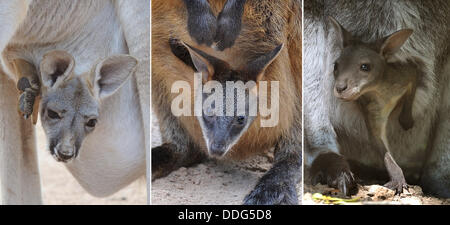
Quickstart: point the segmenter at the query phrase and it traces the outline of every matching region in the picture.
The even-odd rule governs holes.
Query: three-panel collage
[[[338,205],[450,205],[450,1],[389,0],[65,0],[4,0],[0,5],[0,204],[7,205]]]

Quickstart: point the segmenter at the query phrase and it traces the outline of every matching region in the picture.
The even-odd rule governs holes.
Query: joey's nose
[[[57,145],[54,150],[56,158],[60,161],[66,162],[75,157],[75,149],[73,146],[69,146]]]
[[[339,83],[337,84],[336,85],[336,91],[339,93],[341,93],[347,89],[347,83]]]
[[[212,156],[216,156],[218,157],[222,156],[225,152],[225,143],[223,142],[216,142],[218,141],[214,142],[210,145],[210,153]]]

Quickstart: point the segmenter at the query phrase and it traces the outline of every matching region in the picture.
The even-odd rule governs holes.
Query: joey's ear
[[[381,46],[380,50],[380,54],[384,56],[385,57],[389,55],[391,55],[398,51],[401,47],[403,45],[413,32],[413,30],[411,29],[404,29],[396,32],[382,39],[383,40]]]
[[[202,73],[202,77],[204,83],[210,80],[214,74],[215,70],[212,58],[214,58],[213,57],[189,45],[183,42],[181,43],[186,47],[189,52],[192,61],[197,71]]]
[[[44,87],[48,89],[57,87],[62,84],[64,80],[70,79],[73,75],[73,71],[75,63],[72,55],[65,51],[59,50],[55,50],[49,52],[44,55],[42,60],[40,64],[40,70],[43,88]]]
[[[349,45],[353,37],[350,32],[347,31],[337,20],[330,16],[328,17],[332,24],[339,37],[339,41],[341,49],[342,48],[344,48]]]
[[[202,73],[202,78],[203,82],[208,82],[206,81],[211,80],[214,74],[218,70],[229,70],[230,66],[226,62],[208,54],[183,42],[178,39],[170,38],[169,40],[169,44],[171,48],[172,53],[181,60],[187,65],[192,67],[195,70]]]
[[[249,75],[249,78],[257,82],[257,81],[261,80],[262,77],[266,69],[277,57],[280,53],[284,46],[284,44],[279,44],[276,48],[269,52],[260,56],[254,60],[250,61],[244,68],[243,71],[244,72]]]
[[[111,95],[116,91],[123,85],[130,75],[134,73],[136,66],[138,62],[133,56],[127,55],[119,54],[121,55],[112,55],[98,63],[93,73],[91,73],[91,80],[93,85],[94,93],[101,99],[102,99]]]

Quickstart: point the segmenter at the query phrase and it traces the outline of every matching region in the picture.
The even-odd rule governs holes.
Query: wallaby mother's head
[[[92,68],[89,72],[82,74],[74,74],[75,62],[73,56],[64,51],[56,50],[45,54],[40,64],[40,71],[42,88],[41,89],[41,101],[40,110],[41,122],[48,140],[50,152],[57,161],[67,162],[77,157],[81,146],[85,137],[95,130],[97,123],[101,123],[101,118],[99,118],[99,110],[102,100],[116,92],[133,72],[137,63],[136,59],[127,55],[113,55],[101,61]]]
[[[335,78],[334,93],[336,97],[346,101],[352,101],[357,99],[365,93],[376,88],[377,82],[382,79],[387,65],[388,58],[398,51],[413,32],[411,29],[403,29],[385,37],[370,43],[366,43],[356,38],[340,24],[334,18],[330,17],[330,21],[334,28],[342,51],[339,57],[334,64],[333,73]]]

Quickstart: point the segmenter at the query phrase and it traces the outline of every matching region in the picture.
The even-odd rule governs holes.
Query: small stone
[[[407,205],[422,205],[422,201],[418,197],[412,196],[413,197],[402,198],[398,201],[402,204]]]
[[[385,187],[378,185],[371,185],[368,190],[368,194],[367,195],[372,197],[375,200],[388,200],[392,199],[395,195],[395,191]]]

